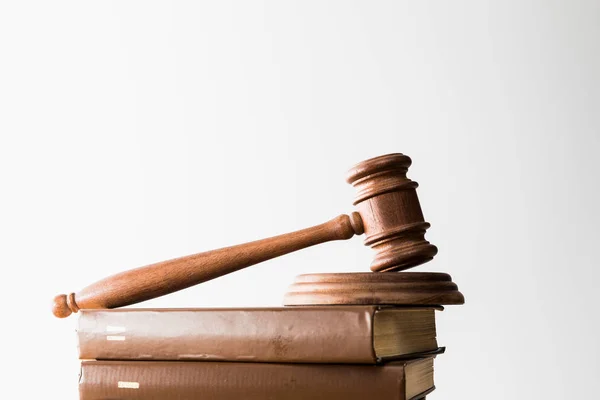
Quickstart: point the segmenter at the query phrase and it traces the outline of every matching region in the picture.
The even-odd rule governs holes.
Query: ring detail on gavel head
[[[425,239],[425,232],[431,226],[424,219],[416,190],[418,183],[407,178],[406,173],[412,162],[407,155],[396,153],[373,158],[362,162],[350,169],[347,175],[347,182],[353,185],[358,192],[354,202],[363,221],[366,245],[371,247],[376,253],[370,269],[375,272],[400,271],[428,262],[437,254],[437,248]]]

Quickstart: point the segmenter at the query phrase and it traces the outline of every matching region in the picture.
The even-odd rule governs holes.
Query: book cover
[[[147,400],[169,399],[188,400],[226,400],[233,399],[256,400],[282,399],[291,400],[362,400],[372,398],[377,399],[404,400],[421,398],[434,389],[433,374],[433,357],[399,362],[394,362],[380,366],[361,365],[304,364],[245,363],[233,362],[149,361],[82,361],[79,386],[80,400],[97,400],[101,399],[122,400],[142,399]]]
[[[442,351],[438,346],[435,334],[435,308],[403,308],[372,306],[311,306],[306,307],[252,308],[215,308],[161,309],[127,308],[108,310],[81,310],[78,321],[77,334],[80,359],[163,360],[197,360],[254,362],[328,363],[373,364],[391,359],[406,358]]]

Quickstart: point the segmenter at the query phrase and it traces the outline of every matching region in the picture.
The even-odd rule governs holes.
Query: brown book
[[[82,361],[79,386],[80,400],[133,400],[137,399],[152,400],[228,400],[233,399],[256,400],[307,400],[356,400],[375,399],[404,400],[421,398],[434,389],[433,374],[433,357],[380,365],[288,364],[260,363],[169,361]]]
[[[416,357],[439,352],[436,336],[434,308],[410,308],[367,306],[310,306],[304,307],[255,308],[161,309],[128,308],[107,310],[81,310],[77,330],[80,359],[133,360],[196,360],[256,362],[332,363],[373,364],[389,360]]]

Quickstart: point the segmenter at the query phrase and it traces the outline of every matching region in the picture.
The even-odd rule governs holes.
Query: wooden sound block
[[[380,305],[425,305],[429,306],[442,305],[456,305],[464,303],[464,297],[458,290],[457,284],[453,283],[450,275],[445,273],[417,272],[383,272],[379,273],[368,272],[364,273],[333,273],[305,274],[297,276],[294,283],[289,287],[284,299],[284,306],[315,305],[363,305],[367,304]]]

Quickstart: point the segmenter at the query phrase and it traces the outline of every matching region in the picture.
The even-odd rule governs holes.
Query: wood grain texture
[[[371,247],[376,253],[370,269],[375,272],[404,270],[429,261],[437,254],[437,248],[426,240],[424,236],[430,224],[425,222],[416,191],[418,184],[405,176],[412,161],[408,156],[397,152],[364,161],[354,166],[347,174],[347,181],[357,189],[357,195],[354,203],[358,210],[364,223],[366,239],[364,244]]]
[[[456,284],[452,282],[451,276],[445,273],[413,272],[387,272],[383,273],[338,273],[306,274],[297,276],[294,283],[289,287],[284,299],[284,306],[317,305],[402,305],[423,306],[456,305],[464,303],[464,296],[459,292]]]
[[[126,271],[106,278],[86,287],[77,293],[63,294],[54,297],[53,314],[61,319],[82,308],[92,309],[97,308],[114,308],[133,304],[171,293],[230,273],[257,263],[317,244],[335,240],[344,240],[363,232],[361,220],[357,213],[349,215],[341,215],[325,223],[309,228],[261,240],[178,258]]]

